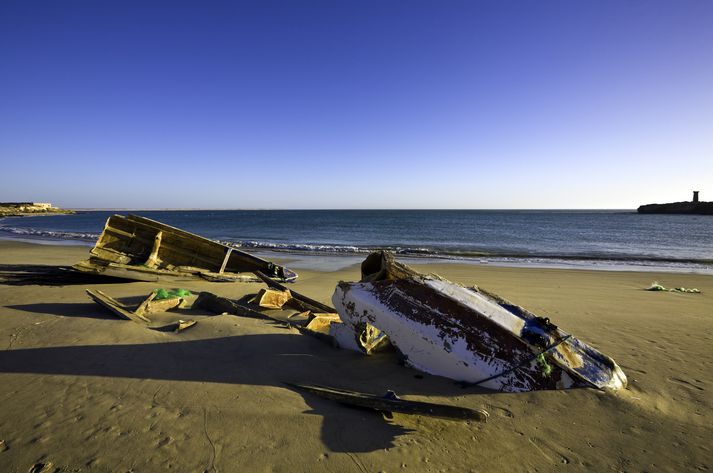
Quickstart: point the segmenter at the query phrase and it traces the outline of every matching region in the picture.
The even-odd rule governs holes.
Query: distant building
[[[0,203],[0,207],[11,208],[21,212],[43,211],[52,209],[53,207],[51,203],[41,202],[4,202]]]
[[[638,213],[655,214],[686,214],[709,215],[713,215],[713,202],[703,202],[699,200],[699,191],[693,191],[693,201],[667,203],[663,204],[649,204],[640,206],[637,210]]]

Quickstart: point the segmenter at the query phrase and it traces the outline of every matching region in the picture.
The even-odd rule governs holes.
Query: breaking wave
[[[377,250],[386,250],[407,258],[421,258],[518,265],[553,265],[599,267],[618,266],[624,265],[646,269],[652,267],[669,267],[673,269],[701,269],[713,271],[713,260],[673,258],[635,255],[581,254],[531,254],[456,250],[447,248],[405,247],[397,246],[363,246],[316,244],[294,244],[251,241],[225,241],[217,240],[221,243],[238,248],[253,250],[292,253],[358,255],[367,254]]]
[[[220,243],[247,250],[306,254],[317,255],[321,254],[340,255],[364,255],[376,250],[386,250],[407,258],[418,258],[486,263],[505,265],[586,267],[593,268],[619,268],[626,267],[645,270],[655,268],[667,268],[675,270],[689,270],[713,272],[713,259],[690,259],[652,256],[648,255],[594,254],[542,254],[463,250],[451,248],[419,247],[379,245],[360,246],[350,245],[302,243],[281,243],[253,240],[214,240]],[[73,241],[92,243],[99,237],[101,233],[46,230],[0,226],[0,238],[4,237],[30,240]]]
[[[26,228],[6,227],[0,226],[0,234],[5,234],[6,236],[18,238],[61,240],[71,240],[87,242],[95,241],[100,235],[99,233],[80,232],[60,231],[40,230]]]
[[[376,250],[386,250],[391,251],[397,254],[408,255],[437,256],[445,253],[433,249],[423,248],[415,248],[391,246],[363,246],[324,244],[293,244],[253,241],[216,240],[220,243],[240,248],[277,251],[294,252],[319,253],[342,254],[367,254]]]

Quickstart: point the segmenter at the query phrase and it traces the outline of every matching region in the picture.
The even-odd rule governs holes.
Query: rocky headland
[[[62,209],[55,207],[50,203],[28,202],[0,202],[0,218],[8,217],[40,215],[57,214],[71,214],[75,211]]]

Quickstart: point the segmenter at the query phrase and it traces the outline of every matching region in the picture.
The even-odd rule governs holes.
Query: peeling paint
[[[395,261],[387,254],[374,253],[367,258],[372,275],[364,274],[363,282],[351,283],[339,282],[332,299],[346,327],[351,327],[354,334],[363,333],[364,324],[378,328],[386,334],[393,345],[401,351],[408,364],[423,371],[501,391],[514,392],[541,389],[562,389],[576,387],[593,387],[619,389],[626,386],[626,377],[613,360],[560,330],[546,318],[540,317],[487,292],[463,287],[434,275],[422,275]],[[539,354],[546,365],[536,362]],[[381,256],[381,268],[374,263]]]

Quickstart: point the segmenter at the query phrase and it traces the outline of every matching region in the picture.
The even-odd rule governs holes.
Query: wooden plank
[[[149,255],[145,262],[145,266],[152,268],[156,268],[159,262],[158,259],[158,254],[161,247],[162,236],[163,234],[160,230],[156,235],[154,239],[153,246]]]
[[[233,248],[228,247],[226,253],[220,268],[218,272],[219,274],[223,274],[224,271],[228,262],[230,256],[233,250]]]
[[[88,288],[86,292],[93,300],[107,309],[117,316],[121,318],[133,321],[139,323],[149,322],[150,320],[127,309],[127,307],[99,290],[94,291]]]
[[[205,309],[217,314],[227,313],[246,317],[264,319],[271,318],[261,312],[253,309],[237,302],[214,294],[209,292],[201,292],[196,300],[193,304],[193,307],[197,307]]]
[[[313,312],[336,313],[336,309],[320,302],[303,295],[289,288],[294,300],[298,302],[297,307],[298,305],[299,310],[309,310]],[[271,288],[286,291],[288,288],[272,279],[260,271],[257,271],[253,273],[257,276]]]
[[[139,315],[143,315],[143,314],[148,312],[148,309],[149,305],[157,295],[157,290],[153,290],[149,295],[138,307],[134,312]]]
[[[286,382],[286,385],[305,391],[323,398],[332,400],[349,405],[373,409],[377,411],[390,413],[394,412],[413,415],[423,415],[456,420],[472,420],[482,422],[486,422],[489,415],[485,410],[480,409],[476,410],[463,407],[400,399],[392,390],[381,396],[372,394],[314,385],[295,384]]]

